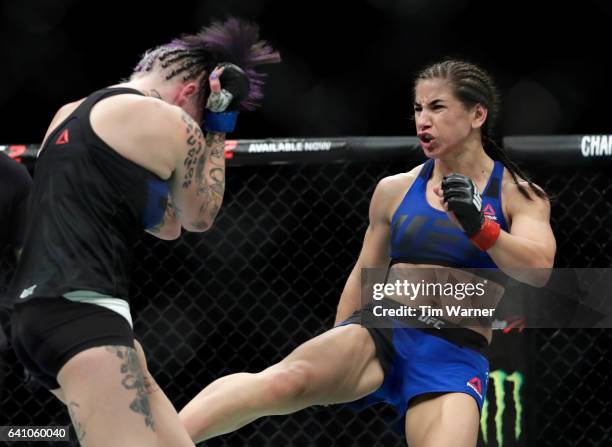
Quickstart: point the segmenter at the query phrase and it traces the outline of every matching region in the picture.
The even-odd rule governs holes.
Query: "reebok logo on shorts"
[[[482,388],[480,379],[478,377],[474,377],[474,378],[470,380],[467,382],[467,386],[471,388],[477,393],[481,400],[483,399],[482,392]]]

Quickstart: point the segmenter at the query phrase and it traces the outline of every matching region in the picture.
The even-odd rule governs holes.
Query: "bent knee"
[[[267,371],[266,384],[269,392],[270,398],[274,401],[289,399],[290,400],[305,395],[311,387],[315,376],[313,368],[308,361],[293,361],[286,364],[280,364]]]

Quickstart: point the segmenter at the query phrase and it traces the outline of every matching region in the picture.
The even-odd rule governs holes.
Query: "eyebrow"
[[[435,99],[428,104],[431,106],[433,106],[439,104],[439,103],[443,103],[445,101],[442,99]],[[415,101],[413,104],[415,106],[421,106],[421,104],[420,104]]]

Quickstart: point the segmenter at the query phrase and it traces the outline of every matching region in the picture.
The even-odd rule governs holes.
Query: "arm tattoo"
[[[184,163],[187,172],[184,177],[182,186],[184,189],[188,189],[192,183],[196,166],[200,158],[206,158],[207,152],[203,153],[204,149],[203,136],[201,129],[195,123],[184,111],[181,118],[186,125],[187,135],[187,143],[189,147],[188,153]]]
[[[133,348],[118,346],[107,346],[106,350],[111,353],[115,354],[122,362],[120,368],[120,372],[124,375],[121,382],[122,386],[127,390],[136,390],[136,396],[130,405],[130,409],[135,412],[144,416],[145,425],[155,432],[155,427],[145,384],[143,375],[136,352]]]
[[[198,182],[197,194],[203,196],[203,202],[199,209],[198,214],[199,220],[191,224],[198,228],[203,229],[207,227],[206,222],[214,220],[221,206],[225,188],[225,169],[222,163],[224,155],[223,151],[224,147],[224,139],[220,134],[214,133],[208,133],[206,136],[206,143],[207,147],[210,151],[210,161],[207,172],[207,179],[204,172],[204,163],[199,166],[200,170],[196,174],[196,178]]]
[[[180,219],[180,217],[182,213],[181,209],[177,206],[171,196],[169,196],[166,211],[167,217],[174,220]]]
[[[186,170],[182,185],[183,189],[188,189],[195,183],[197,196],[201,196],[201,203],[198,213],[198,218],[196,222],[192,222],[193,226],[204,230],[216,216],[221,206],[225,189],[224,134],[215,132],[208,132],[204,137],[201,130],[186,113],[183,113],[183,120],[187,127],[187,142],[189,149],[184,165]]]
[[[77,412],[81,406],[77,402],[71,401],[67,404],[68,411],[74,427],[77,439],[81,444],[86,434],[84,424],[79,421],[77,417]]]
[[[175,204],[171,196],[172,195],[168,195],[167,201],[163,200],[160,204],[160,209],[164,209],[165,211],[161,221],[156,225],[146,230],[152,233],[160,233],[162,229],[166,224],[175,222],[180,219],[181,211],[179,207]]]
[[[214,133],[212,136],[212,143],[211,150],[211,158],[218,160],[224,159],[224,139],[218,134]],[[207,141],[208,144],[208,138]]]
[[[225,173],[224,169],[218,167],[214,167],[209,170],[209,175],[212,181],[213,182],[209,185],[211,193],[214,197],[211,210],[210,211],[211,217],[214,218],[218,212],[220,208],[224,193],[225,185]]]

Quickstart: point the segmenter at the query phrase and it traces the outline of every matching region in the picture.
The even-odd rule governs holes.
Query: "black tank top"
[[[9,290],[9,297],[15,304],[36,297],[56,297],[75,290],[89,290],[128,300],[129,275],[133,244],[144,229],[152,227],[161,221],[165,210],[168,193],[168,184],[149,171],[122,156],[102,141],[92,129],[89,118],[92,107],[102,99],[119,94],[143,94],[135,90],[126,88],[107,88],[94,93],[84,100],[75,111],[54,130],[43,147],[37,159],[28,212],[28,222],[24,239],[23,251]]]

